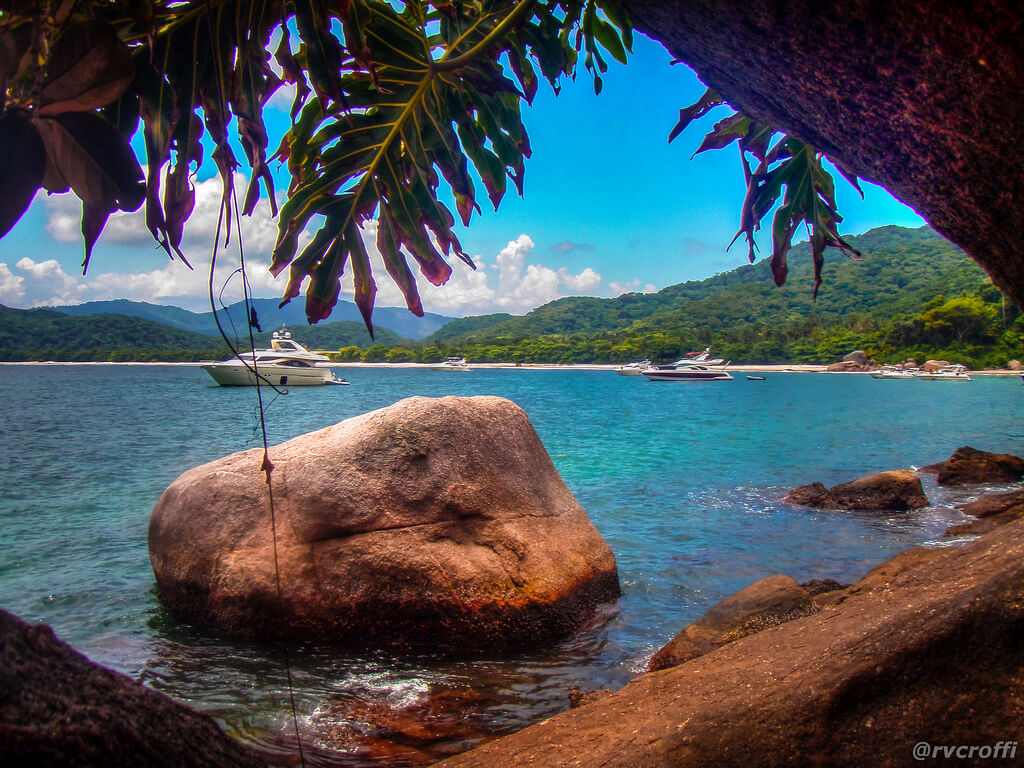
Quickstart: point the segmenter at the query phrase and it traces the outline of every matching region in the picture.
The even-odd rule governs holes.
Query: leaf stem
[[[531,11],[537,0],[521,0],[513,10],[479,42],[470,49],[462,54],[453,58],[448,58],[450,51],[438,61],[432,63],[431,68],[435,71],[442,72],[457,69],[471,63],[490,48],[494,43],[502,38]]]

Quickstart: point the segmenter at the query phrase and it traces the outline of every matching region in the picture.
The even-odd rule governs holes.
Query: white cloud
[[[219,176],[196,184],[196,208],[187,223],[182,249],[196,271],[187,270],[178,260],[168,261],[155,270],[126,274],[111,271],[96,274],[103,260],[95,258],[87,278],[65,274],[55,261],[35,262],[25,257],[12,268],[0,263],[0,299],[16,306],[52,305],[117,298],[173,304],[200,312],[208,306],[208,271],[221,194]],[[424,309],[435,313],[461,315],[503,311],[519,314],[566,295],[601,294],[602,276],[589,266],[574,274],[564,267],[556,269],[529,261],[536,247],[529,236],[523,233],[498,253],[490,264],[483,256],[474,257],[478,267],[475,271],[453,256],[449,260],[454,272],[444,286],[434,286],[421,276],[413,258],[407,259],[417,281]],[[277,236],[277,222],[271,218],[267,200],[261,200],[253,217],[242,217],[241,226],[249,281],[254,296],[280,297],[287,281],[287,269],[277,280],[269,275],[268,266]],[[47,233],[58,242],[80,242],[80,208],[76,197],[65,195],[47,198]],[[99,242],[154,249],[154,243],[146,227],[144,210],[129,214],[119,213],[110,218]],[[404,306],[404,297],[386,272],[376,245],[376,222],[364,225],[364,238],[378,288],[376,303],[380,306]],[[218,291],[238,263],[236,232],[231,233],[231,247],[221,249],[214,283]],[[227,303],[241,298],[240,279],[236,276],[223,293]],[[342,282],[342,299],[352,300],[351,272],[347,270]],[[238,173],[235,181],[238,198],[243,198],[247,179]],[[300,238],[298,253],[311,240],[312,232],[307,230]],[[613,283],[612,290],[628,290]]]
[[[10,268],[4,263],[0,263],[0,304],[9,305],[20,305],[24,298],[24,278],[11,272]]]
[[[641,287],[641,282],[638,278],[633,280],[625,282],[610,282],[608,286],[610,292],[615,296],[630,292],[653,293],[658,290],[654,285],[649,283],[645,284]]]

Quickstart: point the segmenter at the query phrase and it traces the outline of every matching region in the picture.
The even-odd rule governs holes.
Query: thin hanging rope
[[[252,309],[249,285],[246,273],[238,204],[235,192],[234,175],[233,171],[229,174],[231,206],[228,210],[228,233],[231,227],[232,207],[236,227],[243,292],[256,389],[263,449],[263,456],[260,471],[264,472],[268,491],[274,567],[277,598],[283,616],[285,607],[279,566],[276,518],[272,479],[273,464],[270,459],[261,384],[255,353],[255,341],[252,324],[248,322]],[[305,768],[306,764],[299,728],[289,650],[287,641],[282,641],[288,692],[294,732],[301,764]],[[230,348],[238,354],[224,332],[217,314],[213,290],[216,262],[226,205],[223,199],[220,207],[210,266],[209,291],[210,303],[218,329]],[[221,61],[218,36],[214,32],[210,15],[212,11],[209,0],[207,0],[207,23],[217,63]],[[226,111],[221,78],[217,77],[217,94],[221,115]]]

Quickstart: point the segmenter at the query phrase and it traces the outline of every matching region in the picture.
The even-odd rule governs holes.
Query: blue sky
[[[575,83],[567,83],[557,97],[543,84],[532,107],[523,109],[534,155],[527,163],[524,198],[520,199],[511,188],[496,214],[480,190],[482,212],[458,236],[480,267],[475,273],[454,260],[455,273],[449,284],[437,290],[421,281],[425,310],[454,316],[500,311],[519,313],[566,295],[613,296],[627,290],[656,290],[682,281],[706,277],[747,263],[742,242],[725,252],[738,226],[744,183],[735,147],[689,158],[716,116],[693,125],[670,145],[666,140],[681,107],[694,102],[705,89],[686,66],[669,66],[670,57],[660,45],[638,35],[628,67],[612,62],[601,94],[595,97],[589,75],[582,71]],[[30,306],[123,297],[201,310],[208,306],[205,290],[219,190],[211,162],[197,178],[197,209],[187,227],[185,249],[197,272],[191,273],[153,244],[139,214],[112,218],[95,250],[88,277],[80,276],[79,202],[70,195],[39,196],[30,211],[0,243],[0,304]],[[843,234],[857,234],[884,223],[919,227],[924,221],[881,188],[865,183],[865,201],[844,180],[836,180]],[[265,268],[277,230],[263,201],[254,220],[244,223],[243,234],[254,292],[261,296],[279,296],[285,281],[271,279]],[[267,116],[272,151],[287,126],[287,99],[282,96]],[[378,305],[401,305],[400,294],[380,269]],[[237,279],[227,284],[225,295],[234,300],[240,290]],[[277,175],[280,191],[288,186],[283,168]],[[759,244],[770,251],[767,232]]]

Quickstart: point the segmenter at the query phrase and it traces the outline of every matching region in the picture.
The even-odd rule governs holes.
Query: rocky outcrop
[[[870,363],[869,359],[865,352],[861,350],[857,350],[847,354],[843,358],[843,362],[854,362],[861,366],[868,366]]]
[[[1024,363],[1018,360],[1014,359],[1007,362],[1007,369],[1015,371],[1024,371]]]
[[[920,480],[914,472],[907,470],[894,470],[868,476],[827,489],[823,484],[817,482],[795,488],[783,498],[784,502],[823,509],[849,509],[906,511],[928,506],[929,502],[923,490]]]
[[[818,610],[809,593],[790,577],[775,575],[758,581],[719,602],[698,619],[686,627],[654,655],[648,665],[648,671],[656,671],[681,664],[741,638],[799,617],[811,614]]]
[[[317,637],[348,646],[429,647],[435,651],[537,645],[568,634],[590,618],[597,605],[619,596],[615,557],[558,474],[523,410],[497,397],[448,398],[413,398],[294,439],[271,449],[281,600],[277,597],[268,495],[259,450],[239,453],[183,473],[165,492],[150,517],[149,546],[160,601],[177,616],[236,635]]]
[[[930,359],[921,365],[920,369],[925,372],[932,373],[950,365],[949,361]]]
[[[854,361],[844,361],[828,365],[825,370],[828,372],[849,373],[858,372],[864,372],[872,370],[873,366],[868,363],[861,363]]]
[[[1024,657],[1019,650],[1024,622],[1024,520],[960,547],[910,551],[896,567],[878,569],[846,592],[845,599],[818,612],[748,636],[681,665],[637,678],[620,691],[444,762],[445,768],[500,768],[515,766],[635,768],[731,767],[813,765],[846,766],[914,764],[914,745],[920,742],[942,745],[990,745],[1022,740],[1020,713],[1024,707]]]
[[[919,471],[925,473],[937,473],[937,482],[941,485],[956,485],[998,483],[1011,483],[1020,481],[1024,472],[1024,459],[1010,454],[995,454],[965,446],[957,449],[946,461],[922,467]]]
[[[104,766],[123,767],[149,766],[173,768],[195,766],[256,767],[265,764],[245,746],[224,734],[211,717],[197,712],[118,673],[95,664],[60,641],[46,625],[30,625],[0,609],[0,766]]]
[[[951,526],[945,531],[944,536],[979,535],[987,533],[994,529],[1024,517],[1024,491],[1014,491],[1009,493],[989,495],[959,508],[962,512],[977,518],[970,522]]]

